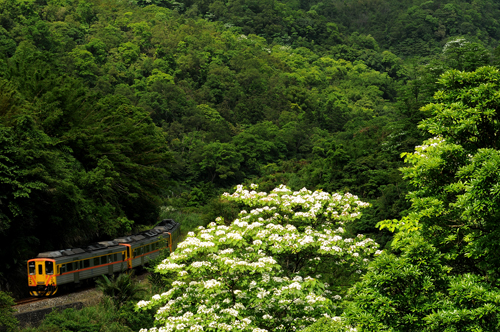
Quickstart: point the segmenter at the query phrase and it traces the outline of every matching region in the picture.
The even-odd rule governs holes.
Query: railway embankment
[[[43,299],[23,304],[15,305],[16,312],[13,314],[18,320],[21,328],[32,326],[38,326],[47,314],[48,314],[54,310],[63,310],[68,308],[81,309],[85,306],[93,305],[99,302],[102,296],[101,292],[95,289],[89,289],[83,291],[67,294],[53,298]]]
[[[39,325],[45,317],[46,315],[50,313],[54,310],[63,310],[69,308],[80,309],[84,306],[82,302],[77,302],[69,304],[63,305],[50,308],[38,309],[22,313],[14,314],[14,315],[19,322],[19,326],[22,328],[29,327],[34,327]]]

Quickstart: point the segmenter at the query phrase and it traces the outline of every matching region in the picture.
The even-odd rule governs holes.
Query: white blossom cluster
[[[431,138],[424,142],[427,143],[419,146],[416,146],[415,149],[414,155],[421,158],[428,158],[427,153],[437,147],[445,142],[444,138],[443,138],[439,136]]]
[[[150,301],[142,301],[137,304],[137,308],[156,308],[156,321],[162,331],[259,331],[291,330],[309,325],[326,314],[331,314],[333,302],[339,300],[340,296],[333,294],[321,280],[321,274],[314,277],[308,276],[309,271],[323,262],[357,264],[361,267],[366,265],[367,257],[376,251],[378,245],[372,240],[360,235],[354,238],[343,238],[344,229],[339,226],[357,217],[360,209],[369,205],[350,194],[342,195],[304,189],[294,192],[282,185],[269,193],[255,191],[257,185],[251,185],[251,192],[239,185],[234,194],[224,194],[226,198],[247,204],[252,209],[248,212],[244,209],[229,226],[222,224],[224,219],[220,218],[206,227],[200,227],[197,233],[191,232],[170,256],[156,267],[156,271],[176,278],[167,292],[153,296]],[[302,257],[302,264],[284,265],[288,257]],[[155,329],[148,332],[160,332]]]
[[[357,196],[347,193],[343,195],[335,193],[331,194],[321,191],[311,191],[304,188],[299,191],[292,191],[284,185],[275,188],[270,194],[245,189],[242,185],[238,185],[234,194],[225,193],[222,195],[228,199],[243,202],[248,202],[250,206],[254,207],[261,206],[249,212],[245,211],[241,211],[240,216],[240,220],[246,220],[258,218],[269,221],[276,220],[283,218],[298,222],[317,223],[319,219],[323,218],[328,221],[326,225],[332,225],[331,221],[336,220],[341,223],[347,220],[351,220],[360,216],[360,209],[368,206],[369,204],[359,200]],[[256,189],[256,185],[253,184],[249,187]]]

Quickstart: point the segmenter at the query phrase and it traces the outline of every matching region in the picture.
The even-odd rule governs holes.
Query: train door
[[[129,244],[119,244],[125,246],[126,248],[124,259],[125,260],[127,264],[127,268],[130,269],[132,268],[132,252],[131,245]]]
[[[45,271],[45,261],[35,261],[35,272],[36,284],[39,285],[44,285],[46,280]]]

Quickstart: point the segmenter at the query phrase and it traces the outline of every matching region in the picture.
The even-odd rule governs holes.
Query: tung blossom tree
[[[342,195],[304,189],[294,192],[282,185],[269,193],[255,191],[256,184],[249,191],[240,185],[233,194],[224,193],[226,199],[246,204],[249,208],[240,212],[237,219],[227,226],[220,217],[206,228],[200,227],[197,233],[190,232],[185,241],[179,244],[177,250],[156,267],[156,271],[176,279],[170,289],[162,294],[154,295],[150,301],[140,301],[137,308],[157,308],[156,317],[158,328],[153,328],[149,332],[162,331],[245,331],[260,332],[280,330],[293,331],[311,324],[321,317],[332,315],[332,310],[341,297],[330,290],[325,277],[317,273],[323,271],[324,266],[356,265],[360,269],[367,265],[369,255],[379,252],[374,241],[361,235],[351,238],[345,237],[344,225],[360,216],[360,209],[369,205],[350,194]]]

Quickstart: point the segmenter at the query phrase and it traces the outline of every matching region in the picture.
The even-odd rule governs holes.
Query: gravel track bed
[[[102,293],[98,290],[94,288],[80,291],[75,291],[71,293],[65,294],[60,295],[52,298],[43,299],[39,301],[15,306],[16,311],[14,314],[18,313],[22,313],[65,305],[77,302],[81,302],[84,306],[88,306],[97,304],[102,298]],[[135,278],[139,283],[147,283],[147,277],[149,273],[143,270],[138,272]]]
[[[15,307],[16,311],[14,314],[19,313],[23,313],[42,309],[51,308],[72,303],[78,302],[82,302],[86,306],[96,304],[101,300],[102,294],[101,292],[95,289],[91,289],[58,296],[57,297],[44,299],[40,301],[19,305]]]

